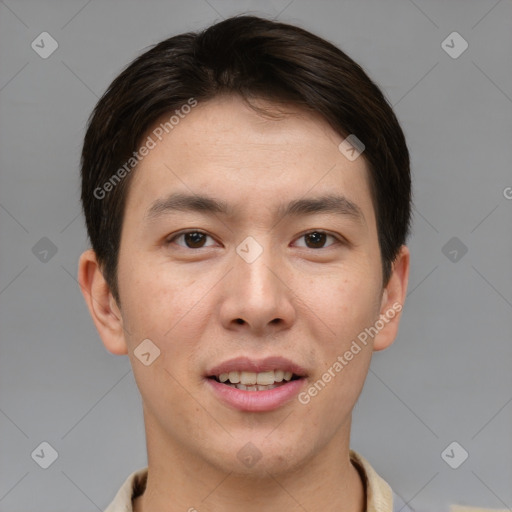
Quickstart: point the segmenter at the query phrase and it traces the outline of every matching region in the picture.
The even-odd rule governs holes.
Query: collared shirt
[[[351,449],[350,454],[350,459],[361,475],[366,489],[366,501],[367,505],[366,512],[413,512],[398,496],[394,494],[390,487],[376,472],[371,466],[368,461]],[[111,503],[104,512],[133,512],[132,500],[143,493],[145,489],[147,480],[148,468],[146,467],[134,472],[127,478]]]

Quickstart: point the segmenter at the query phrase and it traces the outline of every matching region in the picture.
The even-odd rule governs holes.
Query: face
[[[109,351],[129,354],[143,403],[147,431],[162,450],[174,450],[224,471],[278,473],[310,462],[335,443],[348,441],[352,409],[362,388],[373,350],[384,348],[394,340],[407,278],[407,258],[403,250],[387,288],[383,288],[375,213],[370,194],[368,170],[363,156],[351,162],[337,148],[343,139],[320,118],[290,108],[279,119],[263,117],[234,97],[223,97],[198,105],[139,163],[130,185],[122,231],[118,275],[121,308],[109,301],[120,328],[96,324]],[[147,363],[160,351],[159,356],[147,366],[135,355],[143,339]],[[264,457],[265,464],[248,465],[247,456]],[[249,389],[234,385],[238,379]]]

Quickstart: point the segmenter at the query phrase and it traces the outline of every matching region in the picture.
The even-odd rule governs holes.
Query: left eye
[[[298,240],[304,239],[307,243],[301,247],[314,248],[312,249],[324,248],[327,239],[330,238],[336,241],[336,237],[322,231],[312,231],[301,236]]]

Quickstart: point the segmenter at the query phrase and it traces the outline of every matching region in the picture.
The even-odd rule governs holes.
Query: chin
[[[289,474],[307,464],[312,455],[305,448],[304,441],[294,440],[291,436],[286,436],[287,445],[283,439],[275,439],[271,442],[268,431],[260,436],[248,434],[241,440],[234,441],[212,459],[212,451],[204,455],[212,464],[222,471],[243,477],[250,477],[256,479],[268,479],[270,475]],[[300,451],[297,450],[300,445]]]

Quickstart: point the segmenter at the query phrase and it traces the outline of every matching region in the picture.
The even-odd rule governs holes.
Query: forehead
[[[270,116],[260,114],[236,96],[221,96],[207,102],[200,103],[186,115],[175,117],[173,126],[166,124],[171,115],[162,116],[147,132],[143,138],[151,137],[155,142],[154,147],[137,166],[130,186],[128,202],[139,204],[146,213],[157,198],[162,198],[177,189],[181,192],[219,197],[231,204],[237,202],[241,207],[264,200],[273,201],[288,196],[292,199],[297,199],[310,191],[310,197],[336,192],[352,195],[353,202],[359,202],[362,209],[372,208],[368,184],[368,173],[364,157],[351,162],[337,149],[344,137],[334,131],[320,115],[302,110],[290,105],[277,105],[260,100],[250,102],[270,112]]]
[[[244,149],[241,144],[251,144],[255,149],[265,146],[274,150],[284,143],[295,145],[295,151],[303,147],[317,145],[321,140],[322,144],[319,150],[339,144],[342,138],[332,130],[319,114],[307,111],[290,104],[276,104],[265,100],[251,99],[252,108],[240,97],[232,95],[224,95],[200,104],[182,121],[176,143],[189,139],[196,143],[195,151],[199,154],[205,146],[198,139],[203,138],[205,142],[219,144],[222,148],[231,143],[230,150],[235,153]]]

